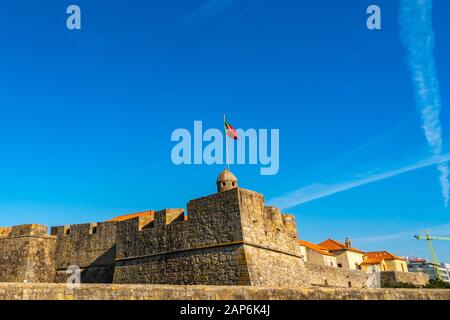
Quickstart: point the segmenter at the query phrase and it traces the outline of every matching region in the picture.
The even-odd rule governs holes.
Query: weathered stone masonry
[[[47,235],[47,226],[33,224],[0,229],[0,282],[53,282],[55,277],[54,257],[56,237]]]

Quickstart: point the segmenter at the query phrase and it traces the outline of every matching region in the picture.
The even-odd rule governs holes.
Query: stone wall
[[[185,219],[183,209],[169,209],[156,212],[154,222],[144,227],[138,218],[120,222],[117,227],[117,253],[114,283],[201,284],[228,285],[281,285],[285,284],[298,285],[306,285],[301,273],[303,268],[301,255],[294,230],[296,229],[294,218],[289,215],[282,215],[278,209],[264,206],[264,197],[256,192],[237,188],[191,201],[188,205],[189,217]]]
[[[368,278],[368,274],[360,270],[354,270],[343,268],[332,267],[314,264],[309,262],[305,262],[305,276],[307,280],[311,286],[340,287],[347,288],[351,287],[356,288],[362,288],[366,287],[366,283]]]
[[[56,282],[66,282],[68,275],[66,271],[68,267],[74,265],[80,267],[81,271],[81,279],[83,283],[112,283],[113,277],[116,253],[116,226],[117,222],[102,222],[100,223],[82,224],[66,226],[52,227],[51,234],[56,236],[55,262],[56,270]]]
[[[29,225],[22,225],[9,228],[3,228],[0,238],[0,282],[53,282],[55,277],[54,256],[55,244],[56,238],[47,234],[47,227],[42,225],[31,224]]]
[[[180,286],[158,285],[128,285],[88,284],[82,285],[80,289],[70,291],[65,284],[38,284],[0,283],[0,300],[237,300],[362,300],[450,300],[450,290],[408,289],[370,289],[340,288],[299,288],[224,286]]]
[[[429,277],[427,274],[420,272],[409,272],[389,271],[381,272],[381,283],[382,287],[387,287],[394,286],[399,283],[403,283],[410,284],[421,287],[426,286],[429,282]]]
[[[154,222],[146,226],[140,225],[140,217],[117,223],[117,255],[114,283],[159,283],[182,284],[248,284],[248,274],[242,250],[243,245],[238,202],[237,189],[225,192],[194,200],[188,204],[189,219],[184,219],[184,213],[182,209],[168,209],[156,212]]]
[[[236,195],[230,191],[222,193],[191,201],[188,205],[189,218],[184,220],[184,212],[180,209],[168,209],[155,212],[155,220],[152,225],[140,227],[138,218],[131,219],[126,221],[119,222],[117,228],[117,260],[159,255],[174,252],[183,251],[215,245],[221,245],[232,244],[243,240],[240,226],[239,209],[238,202],[232,200]],[[179,218],[173,218],[176,214]],[[169,220],[166,216],[172,216]]]
[[[278,285],[307,286],[307,283],[302,275],[304,272],[303,259],[298,242],[297,230],[294,216],[281,213],[278,208],[265,206],[264,197],[260,194],[253,191],[242,189],[237,189],[239,200],[239,207],[243,238],[245,245],[245,253],[248,266],[251,285],[258,286],[274,286]]]

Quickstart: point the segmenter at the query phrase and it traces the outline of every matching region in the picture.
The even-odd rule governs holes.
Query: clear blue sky
[[[202,120],[206,128],[221,128],[224,111],[232,124],[240,128],[280,128],[280,173],[274,176],[259,176],[259,166],[232,166],[243,187],[261,192],[269,201],[310,185],[340,185],[412,165],[433,155],[422,130],[422,121],[414,100],[414,90],[406,59],[406,50],[400,41],[399,6],[398,1],[332,0],[309,1],[287,0],[283,1],[237,0],[94,1],[2,0],[0,14],[0,225],[14,225],[33,222],[54,225],[105,220],[119,214],[169,207],[183,207],[191,199],[215,192],[215,179],[223,166],[174,166],[171,161],[171,132],[178,127],[192,129],[194,120]],[[429,256],[425,243],[412,239],[414,234],[428,227],[439,235],[450,236],[450,209],[445,209],[437,166],[427,166],[294,206],[284,211],[296,214],[300,237],[317,243],[331,236],[341,241],[347,236],[354,238],[354,245],[366,250],[388,250],[401,255]],[[450,129],[450,49],[448,19],[450,4],[447,0],[434,0],[433,26],[436,36],[435,60],[441,89],[443,154],[449,153]],[[374,2],[382,7],[382,31],[369,31],[366,27],[366,7]],[[65,24],[67,6],[73,3],[80,5],[82,12],[82,31],[68,31]],[[450,262],[450,243],[436,243],[438,256]]]

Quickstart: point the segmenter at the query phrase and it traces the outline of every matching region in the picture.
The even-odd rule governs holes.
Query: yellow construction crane
[[[439,270],[440,264],[435,251],[432,240],[443,240],[450,241],[450,237],[446,237],[432,236],[429,233],[427,229],[425,232],[425,236],[421,236],[417,235],[414,237],[418,240],[426,240],[428,244],[428,246],[432,259],[437,279],[441,280],[440,272]]]

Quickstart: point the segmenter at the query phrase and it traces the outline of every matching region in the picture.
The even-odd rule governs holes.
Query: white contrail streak
[[[293,192],[280,197],[275,198],[268,201],[271,205],[279,206],[282,209],[287,209],[308,202],[332,195],[341,192],[369,184],[420,169],[435,165],[440,165],[443,163],[450,161],[450,153],[442,156],[434,156],[430,158],[405,167],[372,175],[364,178],[333,184],[324,184],[316,183],[299,189]]]
[[[408,52],[407,62],[410,70],[415,92],[416,105],[422,117],[423,127],[424,133],[432,152],[435,156],[439,156],[442,151],[442,130],[440,121],[441,101],[439,84],[433,52],[435,39],[432,24],[432,0],[400,0],[400,20],[401,30],[400,37],[403,44]],[[447,163],[439,163],[438,168],[440,175],[439,179],[441,186],[445,206],[448,207],[450,190],[449,177],[449,168]]]

